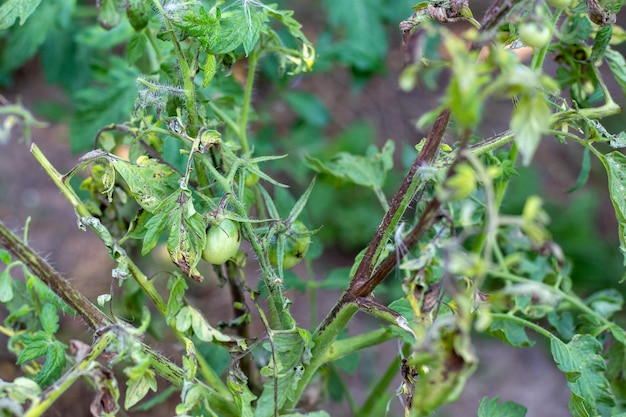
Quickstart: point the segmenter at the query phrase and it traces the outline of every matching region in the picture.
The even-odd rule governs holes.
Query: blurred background
[[[264,60],[258,74],[252,140],[257,155],[289,153],[290,157],[272,164],[271,171],[292,186],[284,201],[298,196],[313,176],[303,162],[305,154],[324,159],[340,150],[363,154],[372,143],[380,148],[389,138],[396,142],[395,169],[386,182],[386,193],[391,196],[416,154],[415,146],[425,134],[415,128],[416,119],[438,105],[438,91],[446,85],[446,73],[406,94],[397,85],[404,63],[401,34],[397,24],[411,15],[414,1],[352,0],[296,1],[280,2],[283,8],[294,9],[303,31],[315,45],[317,58],[313,73],[287,78],[277,75],[272,58]],[[42,39],[25,38],[29,28],[17,26],[0,34],[0,94],[11,103],[21,102],[49,126],[31,131],[32,138],[60,172],[73,168],[81,154],[91,149],[96,131],[108,123],[121,122],[132,108],[137,88],[133,77],[123,75],[125,47],[114,43],[118,32],[93,29],[94,2],[61,0],[43,3],[26,25],[38,25]],[[606,176],[598,161],[593,161],[589,182],[574,193],[566,193],[576,182],[582,159],[582,151],[545,136],[532,167],[520,169],[505,200],[505,212],[520,213],[527,195],[541,195],[552,220],[550,230],[573,265],[572,281],[582,294],[609,287],[625,292],[618,282],[624,273],[614,213],[606,189]],[[30,217],[30,244],[91,299],[111,291],[111,262],[95,235],[77,230],[74,212],[30,154],[21,131],[14,130],[10,138],[0,141],[0,218],[12,229],[19,232]],[[478,337],[481,364],[460,400],[437,414],[443,416],[474,416],[481,398],[487,396],[518,402],[529,409],[528,417],[569,415],[566,382],[540,344],[532,348],[516,349]],[[312,228],[324,226],[313,243],[325,254],[314,262],[315,279],[322,280],[335,268],[350,268],[355,255],[369,242],[384,213],[371,190],[319,181],[303,219]],[[398,348],[395,342],[362,353],[360,361],[339,370],[349,387],[356,387],[355,401],[359,401],[383,365],[390,362]],[[210,321],[226,320],[223,295],[213,274],[206,268],[208,279],[203,285],[191,284],[194,299],[201,302]],[[87,415],[92,394],[88,386],[82,386],[65,394],[48,415]],[[507,129],[510,108],[494,102],[486,110],[479,133],[487,137]],[[21,372],[13,366],[15,357],[0,349],[0,379],[12,380]],[[341,386],[321,401],[334,402],[332,416],[350,415]],[[63,331],[68,337],[91,341],[82,324],[67,319]],[[338,291],[318,297],[317,320],[324,316]],[[158,249],[147,263],[154,274],[169,267]],[[298,302],[294,307],[304,326],[314,321],[309,308]],[[361,314],[354,319],[354,329],[375,328],[377,324]],[[606,122],[611,132],[623,131],[626,120],[622,115]],[[233,82],[238,83],[246,70],[244,61],[233,68]],[[174,414],[167,404],[150,413],[154,417]],[[470,2],[477,18],[489,2]],[[120,80],[102,78],[112,64]],[[308,299],[293,288],[294,299]],[[614,95],[624,105],[623,94]],[[304,266],[294,272],[305,275]],[[0,345],[6,346],[6,340],[0,335]]]

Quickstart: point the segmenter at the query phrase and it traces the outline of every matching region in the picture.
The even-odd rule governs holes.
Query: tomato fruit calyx
[[[206,242],[202,254],[202,258],[206,261],[212,264],[218,265],[222,264],[237,254],[241,243],[241,234],[237,223],[228,219],[223,219],[220,223],[211,225],[208,230]]]

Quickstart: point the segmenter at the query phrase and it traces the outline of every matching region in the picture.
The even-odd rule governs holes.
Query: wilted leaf
[[[190,195],[190,193],[181,193],[179,202],[180,206],[171,212],[171,222],[167,246],[168,251],[171,259],[180,269],[185,275],[199,282],[203,280],[202,276],[199,272],[196,267],[201,257],[205,244],[206,239],[205,224],[201,215],[195,211]]]
[[[148,368],[141,378],[136,379],[132,379],[127,382],[126,399],[125,397],[124,408],[127,410],[145,397],[149,390],[156,391],[157,389],[157,384],[154,372]]]
[[[134,199],[146,210],[150,212],[154,211],[170,196],[179,188],[178,182],[180,175],[169,167],[153,159],[149,159],[140,165],[134,164],[119,158],[115,158],[110,161],[118,173],[126,182]],[[173,204],[172,197],[169,204]]]
[[[311,157],[307,157],[308,164],[311,169],[319,173],[329,175],[345,181],[370,188],[374,190],[380,189],[384,183],[386,177],[386,173],[393,167],[393,153],[396,145],[391,141],[387,141],[379,154],[373,146],[369,148],[365,156],[357,155],[345,152],[340,152],[332,159],[325,163],[316,158]]]

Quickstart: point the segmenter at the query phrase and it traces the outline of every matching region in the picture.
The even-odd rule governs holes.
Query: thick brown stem
[[[402,183],[391,202],[390,207],[384,217],[366,251],[358,267],[354,278],[348,291],[352,296],[366,296],[368,293],[361,288],[368,285],[376,261],[374,257],[377,249],[381,244],[382,239],[392,220],[395,216],[419,168],[431,164],[435,159],[450,117],[450,111],[446,108],[438,116],[426,140],[425,144]]]

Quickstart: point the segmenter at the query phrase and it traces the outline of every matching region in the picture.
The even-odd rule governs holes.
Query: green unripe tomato
[[[149,22],[149,18],[148,9],[144,0],[129,0],[127,6],[127,16],[131,25],[135,31],[141,31],[147,26]]]
[[[549,5],[558,9],[563,9],[567,8],[571,5],[572,1],[573,0],[546,0]]]
[[[248,171],[246,174],[245,180],[244,182],[246,187],[251,187],[258,183],[259,179],[259,176],[251,171]],[[256,164],[253,164],[256,169],[259,169],[258,164],[254,163]]]
[[[209,263],[217,265],[222,264],[237,254],[241,241],[241,236],[237,222],[228,219],[225,219],[218,225],[213,225],[208,229],[206,243],[202,254],[202,258]]]
[[[526,45],[535,48],[539,48],[543,47],[549,43],[551,38],[551,33],[549,29],[534,22],[527,22],[522,24],[518,27],[518,31],[520,40]]]
[[[288,269],[299,263],[304,257],[307,251],[311,241],[308,229],[301,221],[295,221],[286,232],[285,235],[283,259],[283,268]],[[277,237],[275,236],[270,240],[269,257],[270,264],[275,267],[277,266]]]

